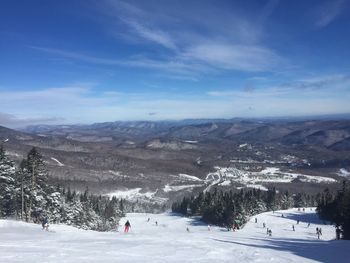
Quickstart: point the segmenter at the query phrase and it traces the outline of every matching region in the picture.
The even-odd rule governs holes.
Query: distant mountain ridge
[[[95,193],[108,193],[117,189],[141,189],[140,195],[145,192],[149,196],[155,195],[159,198],[175,198],[189,189],[203,190],[212,181],[218,187],[226,187],[218,176],[221,174],[209,175],[221,167],[232,167],[237,173],[232,177],[220,176],[224,178],[236,178],[236,187],[242,187],[243,178],[239,179],[247,171],[254,173],[260,171],[283,171],[276,173],[290,172],[320,176],[338,176],[340,169],[350,170],[350,120],[309,120],[303,121],[230,119],[232,120],[204,120],[166,121],[141,121],[97,123],[90,125],[32,125],[21,131],[0,127],[0,143],[3,142],[8,153],[19,162],[34,145],[42,153],[52,175],[52,179],[76,189],[84,190],[87,185]],[[290,187],[305,187],[305,183],[297,178],[288,186],[275,182],[280,189],[290,190]],[[194,182],[188,181],[190,177],[198,179]]]

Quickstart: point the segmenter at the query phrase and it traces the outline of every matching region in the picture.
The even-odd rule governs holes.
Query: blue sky
[[[254,1],[172,1],[168,0],[128,1],[107,0],[91,1],[2,0],[0,11],[0,125],[12,127],[37,123],[86,123],[121,120],[162,120],[192,118],[213,118],[295,116],[350,113],[350,0],[311,1],[258,0]]]

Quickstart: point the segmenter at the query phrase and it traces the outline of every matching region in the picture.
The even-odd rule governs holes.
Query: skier
[[[272,231],[273,230],[269,229],[269,236],[272,236]]]
[[[49,228],[48,221],[47,217],[43,217],[45,218],[42,220],[42,230],[44,230],[48,231],[48,226]]]
[[[316,231],[316,233],[319,240],[320,238],[321,234],[322,236],[322,232],[321,228],[318,228],[317,226]]]
[[[284,218],[284,215],[282,213],[281,217]]]
[[[340,228],[339,227],[338,225],[336,228],[336,239],[339,240],[340,240],[341,232]]]
[[[131,225],[128,219],[127,222],[125,224],[124,232],[127,233],[129,232],[129,228],[131,228]]]
[[[309,222],[307,227],[310,227],[311,223]]]
[[[265,222],[264,224],[263,222],[263,228],[267,227],[266,226]]]
[[[299,222],[301,221],[297,220],[297,224],[299,224]]]
[[[267,228],[267,231],[266,233],[268,236],[269,232],[269,228]]]
[[[147,222],[150,222],[150,218],[148,218]]]
[[[255,223],[257,223],[257,218],[255,218]]]
[[[189,232],[190,232],[189,228],[187,226],[186,231]]]
[[[295,231],[295,226],[293,224],[292,227],[293,231]]]
[[[155,220],[155,225],[158,226],[158,222],[156,221]]]

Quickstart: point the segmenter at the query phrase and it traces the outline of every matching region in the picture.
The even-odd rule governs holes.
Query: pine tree
[[[28,199],[25,210],[26,212],[26,220],[30,222],[33,218],[36,222],[42,214],[45,213],[45,208],[47,204],[47,200],[46,198],[49,193],[49,187],[47,183],[48,173],[45,166],[42,155],[33,147],[28,154],[26,159],[23,163],[23,171],[25,185],[24,186],[25,197]]]
[[[13,162],[7,157],[3,147],[1,144],[0,149],[0,217],[7,217],[15,215],[16,206],[15,195],[16,197],[15,186],[15,167]]]

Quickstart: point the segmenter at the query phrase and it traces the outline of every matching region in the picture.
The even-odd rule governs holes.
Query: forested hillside
[[[0,152],[0,218],[14,218],[23,220],[29,222],[39,223],[45,218],[54,223],[63,223],[86,229],[92,229],[101,231],[114,229],[116,225],[123,213],[124,208],[123,201],[115,198],[110,199],[106,197],[90,195],[87,189],[84,193],[77,193],[48,183],[48,171],[41,155],[35,148],[32,148],[25,159],[21,163],[19,167],[15,166],[14,162],[7,156],[1,145]]]

